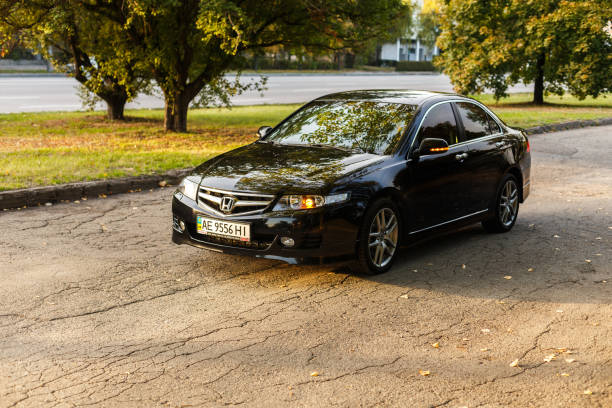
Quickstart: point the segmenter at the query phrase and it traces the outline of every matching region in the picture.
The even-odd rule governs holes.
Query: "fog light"
[[[295,244],[294,239],[293,239],[289,237],[281,237],[281,239],[280,240],[282,245],[286,247],[293,247]]]
[[[181,232],[184,232],[186,227],[184,222],[185,221],[181,220],[179,222],[179,228]]]

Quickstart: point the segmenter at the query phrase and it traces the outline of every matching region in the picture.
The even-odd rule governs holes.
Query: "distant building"
[[[401,38],[397,38],[395,42],[384,43],[380,50],[379,59],[383,61],[431,61],[435,55],[439,55],[439,49],[435,46],[432,48],[428,47],[421,43],[417,36],[419,30],[418,25],[418,20],[417,15],[419,11],[423,9],[424,0],[416,0],[415,16],[413,14],[413,26],[411,32]]]

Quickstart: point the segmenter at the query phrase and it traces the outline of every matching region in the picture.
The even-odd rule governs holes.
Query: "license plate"
[[[201,216],[197,216],[197,232],[201,234],[239,240],[249,242],[250,240],[250,224],[242,223],[230,222]]]

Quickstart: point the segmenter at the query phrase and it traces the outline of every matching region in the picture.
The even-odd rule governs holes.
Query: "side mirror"
[[[272,127],[268,126],[263,126],[258,129],[257,133],[260,139],[264,138],[272,129]]]
[[[419,155],[430,155],[443,153],[448,151],[449,149],[448,143],[443,139],[433,138],[425,138],[421,143],[418,150]]]

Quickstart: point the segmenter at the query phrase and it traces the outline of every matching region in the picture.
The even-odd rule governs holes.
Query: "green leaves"
[[[520,81],[529,82],[540,80],[543,84],[542,91],[559,94],[567,92],[582,98],[612,91],[612,36],[604,30],[612,13],[612,4],[605,0],[501,0],[491,1],[469,0],[449,0],[443,5],[439,22],[442,31],[437,44],[443,51],[438,63],[450,77],[458,93],[480,93],[486,88],[493,89],[497,98],[504,96],[508,87]],[[539,55],[545,64],[540,69],[537,63]]]

